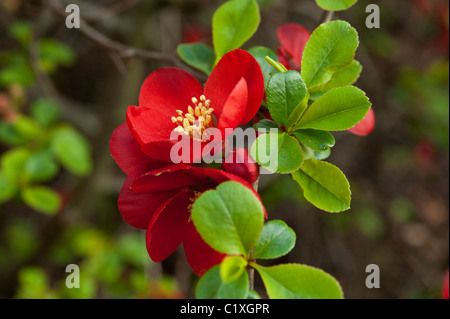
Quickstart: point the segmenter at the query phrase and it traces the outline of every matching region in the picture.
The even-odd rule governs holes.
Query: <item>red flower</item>
[[[127,113],[127,122],[131,133],[139,143],[143,152],[154,158],[165,161],[170,161],[170,150],[178,141],[169,138],[173,130],[188,138],[188,142],[196,141],[201,143],[201,150],[211,141],[203,134],[206,129],[215,127],[222,133],[222,139],[226,139],[225,128],[233,129],[250,121],[258,111],[264,95],[264,82],[262,72],[256,60],[248,52],[241,50],[234,50],[223,56],[209,77],[204,88],[196,79],[187,72],[174,68],[164,68],[151,73],[142,86],[139,98],[139,107],[129,106]],[[197,160],[192,151],[188,154],[181,154],[182,161],[186,164]]]
[[[197,275],[201,275],[213,266],[220,263],[225,255],[215,251],[206,244],[196,230],[190,218],[190,210],[195,199],[208,189],[213,189],[219,184],[229,180],[238,182],[249,188],[259,197],[252,187],[246,180],[227,172],[215,169],[195,167],[183,164],[175,165],[154,159],[142,152],[140,145],[131,134],[125,122],[114,131],[110,143],[111,153],[119,166],[128,176],[120,192],[118,203],[119,210],[125,221],[134,227],[147,230],[146,237],[147,248],[149,255],[153,261],[158,262],[172,254],[182,242],[188,263]]]
[[[442,291],[442,299],[449,299],[449,272],[448,270],[443,284]]]
[[[278,50],[280,54],[278,56],[279,62],[285,66],[289,70],[300,70],[302,61],[303,54],[306,44],[309,40],[310,34],[305,28],[297,24],[291,23],[278,27],[278,36],[281,46]],[[371,133],[375,126],[375,115],[372,109],[370,109],[365,118],[354,127],[348,130],[350,132],[356,135],[365,136]]]
[[[304,49],[308,40],[309,40],[310,34],[303,26],[294,23],[291,23],[280,26],[277,31],[279,40],[281,45],[278,50],[280,54],[278,56],[279,61],[289,70],[299,70],[301,67],[302,58]]]

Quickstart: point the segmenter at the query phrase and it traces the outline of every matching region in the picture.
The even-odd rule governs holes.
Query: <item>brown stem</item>
[[[326,23],[331,21],[333,17],[334,13],[334,11],[324,11],[324,13],[321,20],[321,23]]]

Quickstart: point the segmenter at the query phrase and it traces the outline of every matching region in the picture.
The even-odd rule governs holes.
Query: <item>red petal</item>
[[[141,151],[140,145],[133,137],[128,128],[127,123],[120,124],[113,133],[110,140],[110,151],[118,166],[128,175],[140,167],[146,166],[146,170],[154,170],[168,165],[169,163],[156,160],[150,157]]]
[[[236,85],[228,97],[225,103],[222,111],[218,120],[217,128],[221,131],[223,138],[227,138],[225,131],[226,128],[235,128],[238,126],[245,115],[245,108],[241,106],[248,104],[247,103],[248,97],[248,87],[246,82],[243,77]],[[232,132],[230,129],[230,135]]]
[[[259,167],[249,155],[248,150],[242,148],[238,148],[229,153],[225,160],[222,164],[223,169],[228,172],[243,178],[251,184],[255,183],[259,177]]]
[[[351,129],[348,129],[348,131],[356,135],[361,136],[365,136],[371,133],[373,130],[375,126],[375,114],[372,108],[370,108],[364,119]]]
[[[215,110],[215,114],[219,117],[223,110],[225,103],[233,90],[242,77],[247,82],[248,90],[248,100],[246,105],[241,105],[245,110],[245,114],[240,123],[242,125],[247,123],[254,117],[261,105],[264,95],[264,81],[262,72],[256,60],[246,51],[238,49],[225,54],[216,66],[206,82],[205,89],[205,96],[212,101],[211,105]]]
[[[292,68],[289,62],[290,58],[288,54],[284,48],[283,47],[279,47],[278,49],[279,55],[277,55],[278,61],[289,70],[294,70],[294,68]]]
[[[189,227],[185,235],[183,242],[184,249],[187,261],[190,266],[197,275],[201,276],[207,271],[214,266],[221,263],[221,262],[226,255],[218,252],[209,247],[205,241],[201,237],[195,228],[193,223],[189,223]]]
[[[178,190],[174,190],[162,192],[148,193],[136,193],[131,189],[131,185],[137,175],[136,172],[134,174],[129,176],[125,181],[119,195],[118,206],[120,212],[124,220],[129,224],[134,227],[142,229],[146,229],[153,214],[160,205],[177,194]]]
[[[201,169],[186,165],[180,164],[178,165],[174,165],[158,170],[145,173],[134,180],[132,184],[132,189],[137,192],[150,192],[163,191],[177,189],[196,184],[203,184],[208,182],[207,175]]]
[[[162,68],[151,73],[144,82],[141,88],[139,99],[139,105],[147,107],[153,110],[160,109],[167,113],[172,114],[169,116],[175,116],[176,109],[187,110],[188,105],[192,104],[191,98],[194,97],[199,98],[203,92],[203,87],[194,77],[185,71],[175,68]]]
[[[305,28],[297,24],[292,23],[283,25],[278,28],[278,37],[280,42],[282,46],[292,58],[295,63],[300,67],[301,67],[302,58],[304,49],[308,40],[309,40],[310,34]]]
[[[182,242],[188,229],[189,219],[190,215],[187,207],[192,203],[191,198],[194,194],[186,189],[182,189],[178,194],[161,205],[153,216],[149,224],[146,235],[146,241],[148,253],[153,261],[158,262],[162,261],[175,251]]]

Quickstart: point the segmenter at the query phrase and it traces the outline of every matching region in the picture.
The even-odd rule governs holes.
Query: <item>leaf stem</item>
[[[278,71],[281,73],[287,72],[287,69],[280,63],[274,60],[268,56],[265,57],[265,58],[268,63],[272,66]]]

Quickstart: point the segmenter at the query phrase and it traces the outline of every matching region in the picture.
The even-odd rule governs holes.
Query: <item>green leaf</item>
[[[233,0],[228,1],[218,8],[213,17],[213,21],[212,25],[213,29],[213,40],[217,63],[223,55],[235,49],[240,48],[243,44],[249,40],[256,31],[260,22],[260,18],[259,7],[255,0]]]
[[[315,0],[318,5],[318,6],[325,10],[332,11],[338,11],[345,10],[349,8],[354,5],[357,1],[358,0]]]
[[[266,90],[267,102],[271,117],[280,125],[286,126],[289,117],[296,108],[303,101],[307,94],[307,88],[300,74],[296,71],[288,71],[283,73],[275,73],[270,79]],[[299,120],[302,112],[299,112],[298,117],[295,122]]]
[[[40,124],[44,126],[48,126],[54,123],[59,120],[60,116],[60,112],[59,108],[57,104],[51,100],[47,99],[38,99],[32,103],[31,108],[31,114],[36,121]]]
[[[59,167],[55,162],[51,154],[45,151],[41,151],[36,153],[29,157],[25,164],[24,169],[24,175],[27,180],[33,182],[44,182],[49,180],[53,178],[58,172]]]
[[[0,170],[0,204],[6,202],[12,198],[14,197],[18,190],[18,187],[15,180]]]
[[[254,290],[250,290],[248,294],[247,299],[258,299],[256,300],[262,299],[259,294],[255,291]]]
[[[268,56],[272,59],[276,61],[278,61],[277,55],[271,50],[265,47],[261,46],[257,46],[250,49],[248,51],[256,60],[260,66],[261,69],[263,74],[265,85],[266,88],[272,74],[273,73],[277,70],[276,69],[266,61],[266,56]]]
[[[47,38],[40,41],[40,65],[42,69],[46,72],[51,73],[55,71],[57,67],[61,65],[66,66],[70,66],[75,60],[76,56],[73,50],[68,46],[60,42],[49,38]]]
[[[56,129],[52,132],[51,143],[52,151],[65,168],[74,175],[83,176],[90,174],[92,166],[90,146],[87,140],[79,132],[72,128],[64,126]]]
[[[301,74],[307,86],[310,91],[320,90],[323,85],[330,81],[335,72],[348,65],[353,61],[359,43],[357,31],[347,22],[338,20],[322,24],[314,31],[306,45],[303,55],[302,62],[302,67]]]
[[[0,122],[0,141],[5,144],[11,146],[15,146],[20,145],[26,143],[27,140],[19,134],[16,130],[13,125],[4,122]]]
[[[221,278],[224,283],[229,283],[238,280],[244,271],[247,265],[247,261],[241,256],[228,256],[220,263],[220,274]]]
[[[274,299],[343,299],[342,289],[336,279],[322,270],[305,265],[295,264],[285,264],[271,267],[266,267],[255,265],[254,266],[261,276],[267,291],[269,298]]]
[[[42,134],[42,131],[37,122],[33,119],[29,117],[21,115],[19,115],[19,116],[15,121],[13,125],[14,128],[20,136],[21,136],[28,139],[34,139]]]
[[[301,187],[307,200],[320,209],[330,212],[341,212],[350,209],[351,195],[350,186],[348,181],[340,169],[329,163],[317,160],[311,159],[304,163],[301,169],[293,174],[292,175],[294,179]]]
[[[214,249],[225,254],[234,255],[241,255],[248,257],[259,236],[263,226],[264,220],[264,210],[260,201],[251,190],[239,183],[235,182],[226,182],[219,185],[215,190],[211,190],[204,193],[196,200],[193,206],[191,217],[197,230],[205,241]]]
[[[296,138],[306,146],[314,150],[321,151],[325,151],[334,146],[335,144],[335,140],[334,136],[330,133],[326,131],[315,130],[311,129],[307,129],[303,130],[298,130],[293,133]]]
[[[256,259],[273,259],[278,258],[285,255],[294,248],[295,244],[296,238],[295,232],[290,228],[284,222],[280,220],[275,220],[269,222],[265,224],[262,231],[257,243],[254,248],[253,257]]]
[[[3,154],[1,158],[1,166],[3,173],[12,179],[17,180],[21,175],[23,171],[26,162],[31,155],[30,151],[24,148],[15,148],[8,151]]]
[[[357,88],[352,86],[336,88],[329,91],[322,96],[310,106],[294,129],[314,129],[330,131],[335,131],[346,130],[354,126],[364,118],[371,106],[371,104],[364,92]]]
[[[357,81],[362,71],[362,65],[356,60],[352,60],[354,61],[350,64],[337,71],[336,72],[331,79],[323,88],[324,91],[328,91],[334,88],[352,85]]]
[[[272,172],[284,174],[291,173],[299,169],[303,162],[303,152],[297,140],[293,137],[285,133],[277,134],[272,133],[268,134],[263,134],[257,138],[251,148],[251,156],[262,166]]]
[[[19,41],[22,45],[26,46],[30,43],[32,35],[32,26],[30,22],[26,21],[18,21],[11,24],[8,31],[9,31],[10,36]]]
[[[331,148],[328,147],[324,150],[315,150],[309,147],[302,143],[302,141],[299,141],[300,144],[302,148],[304,155],[304,161],[311,160],[309,159],[323,160],[327,159],[331,154]]]
[[[210,47],[205,44],[201,43],[194,43],[190,44],[182,44],[178,45],[177,50],[178,55],[184,62],[193,67],[200,70],[208,75],[212,72],[215,60],[215,55],[214,51]]]
[[[249,289],[249,281],[247,272],[244,271],[237,280],[229,283],[224,283],[221,278],[220,273],[220,265],[216,265],[203,275],[200,279],[197,286],[196,291],[196,299],[243,299],[247,298],[248,293]]]
[[[30,186],[22,189],[22,197],[25,203],[32,208],[40,212],[45,214],[52,215],[56,213],[59,209],[61,205],[61,199],[57,192],[56,192],[50,188],[43,186]]]

